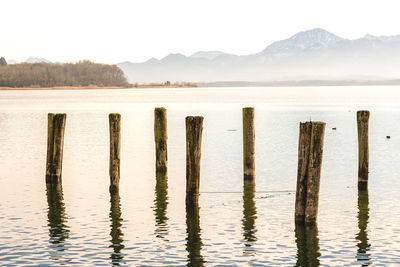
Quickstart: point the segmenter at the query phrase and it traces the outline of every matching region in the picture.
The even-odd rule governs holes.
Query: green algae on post
[[[168,159],[167,150],[167,118],[166,109],[162,107],[158,108],[155,108],[154,113],[154,133],[156,152],[156,173],[165,174],[167,173],[167,163]]]
[[[254,115],[254,107],[247,107],[242,109],[243,129],[243,164],[244,180],[254,181],[255,177],[255,138]]]
[[[63,148],[64,142],[64,137],[66,118],[66,114],[60,114],[48,113],[48,128],[47,151],[46,174],[46,184],[54,184],[61,183],[62,171]]]
[[[110,164],[109,169],[110,181],[110,185],[109,189],[110,193],[115,193],[119,191],[120,169],[120,162],[121,130],[121,115],[117,113],[110,113],[109,116],[110,141]]]
[[[189,206],[197,205],[198,203],[199,192],[200,176],[200,170],[201,148],[202,137],[203,123],[203,117],[194,117],[190,116],[186,118],[186,205]]]
[[[370,111],[357,111],[357,119],[358,141],[358,152],[359,157],[358,172],[358,190],[366,190],[368,187],[369,160],[369,154],[368,131]]]

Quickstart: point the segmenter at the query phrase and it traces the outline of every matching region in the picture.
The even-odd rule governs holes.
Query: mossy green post
[[[255,138],[254,115],[254,107],[247,107],[242,109],[243,129],[243,162],[244,180],[250,181],[254,182],[255,178]]]
[[[201,144],[202,140],[203,121],[203,117],[186,117],[186,206],[194,206],[198,204],[199,193],[200,175]]]
[[[369,161],[369,153],[368,132],[368,128],[370,112],[365,110],[363,111],[358,111],[357,114],[358,144],[359,159],[358,170],[358,190],[367,190],[368,186]]]
[[[296,194],[295,213],[295,219],[296,223],[315,224],[317,219],[319,198],[320,178],[322,164],[323,146],[324,142],[325,122],[306,122],[304,123],[300,123],[300,128],[298,155],[298,169]]]
[[[161,107],[159,108],[155,108],[154,113],[154,133],[156,152],[156,174],[167,174],[167,163],[168,159],[167,152],[167,113],[165,108]]]
[[[46,184],[54,184],[61,183],[62,171],[63,148],[64,142],[64,137],[66,118],[66,114],[60,114],[48,113],[48,128],[47,151],[46,174]]]
[[[110,180],[110,185],[109,189],[110,193],[116,193],[119,191],[120,169],[120,158],[121,136],[121,115],[117,113],[110,113],[109,116],[110,140],[110,164],[109,168]]]

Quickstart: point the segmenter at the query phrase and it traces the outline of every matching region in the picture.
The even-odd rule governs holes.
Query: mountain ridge
[[[277,41],[272,43],[259,52],[248,55],[235,55],[220,51],[200,51],[188,56],[177,53],[168,55],[161,59],[152,59],[146,62],[138,63],[125,62],[117,64],[124,72],[131,83],[145,83],[171,81],[198,83],[236,81],[261,82],[305,80],[344,80],[364,78],[364,80],[379,79],[400,79],[400,35],[386,36],[376,36],[368,34],[358,39],[346,39],[320,28],[316,28],[306,31],[299,32],[286,39]]]

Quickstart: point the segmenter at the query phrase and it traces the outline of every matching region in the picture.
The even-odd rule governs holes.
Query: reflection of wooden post
[[[321,255],[319,251],[319,247],[318,230],[317,225],[305,225],[301,223],[300,224],[296,223],[295,226],[295,233],[297,249],[297,261],[296,266],[320,266],[319,258]]]
[[[368,228],[369,212],[369,201],[368,190],[362,190],[358,192],[358,223],[359,233],[355,236],[358,242],[357,247],[358,247],[357,252],[357,260],[361,263],[369,263],[370,259],[370,255],[368,252],[370,249],[371,244],[369,242],[368,235],[368,231],[367,226]]]
[[[298,171],[296,197],[295,212],[295,218],[296,222],[304,222],[308,224],[313,224],[316,222],[318,211],[319,190],[320,184],[320,178],[322,163],[323,146],[324,140],[325,123],[321,122],[308,122],[304,123],[300,123],[299,151],[298,158]]]
[[[66,114],[58,114],[48,113],[48,130],[47,153],[46,176],[46,183],[50,184],[54,184],[61,183],[62,169],[63,150],[64,140],[64,135],[66,119]]]
[[[57,251],[61,251],[65,250],[63,243],[69,238],[69,232],[67,224],[67,217],[65,213],[65,207],[63,199],[63,195],[61,183],[57,183],[55,184],[46,184],[47,193],[48,211],[48,218],[49,234],[50,238],[49,242],[54,246],[50,246]]]
[[[254,199],[255,197],[255,184],[251,181],[246,181],[245,179],[243,189],[243,217],[242,221],[243,235],[245,246],[244,254],[249,255],[253,255],[256,249],[252,248],[257,239],[256,234],[257,231],[255,223],[257,216],[256,204]]]
[[[122,215],[120,203],[120,197],[118,192],[110,194],[110,211],[109,215],[111,223],[111,229],[110,233],[111,239],[111,246],[113,250],[110,257],[113,265],[119,265],[124,257],[121,252],[124,247],[123,242],[123,233],[121,228],[123,219],[121,215]]]
[[[110,140],[110,166],[109,170],[110,178],[110,185],[109,189],[110,193],[115,193],[119,191],[120,169],[120,148],[121,126],[121,114],[113,113],[109,115]]]
[[[157,238],[165,238],[168,233],[168,219],[167,215],[168,199],[168,186],[167,179],[166,175],[160,174],[160,173],[156,175],[156,181],[154,207],[154,213],[155,217],[156,225],[155,233]]]
[[[368,186],[369,158],[368,134],[368,126],[370,111],[357,111],[357,118],[358,140],[359,161],[358,174],[358,190],[366,190]]]
[[[187,266],[204,266],[204,260],[201,254],[202,245],[203,245],[201,238],[200,220],[199,215],[199,208],[197,204],[195,204],[189,207],[186,207],[186,220],[187,238],[186,249],[188,253]]]
[[[201,144],[202,139],[203,121],[203,117],[186,117],[186,205],[191,205],[198,204],[199,191],[200,175]]]
[[[154,134],[156,149],[156,173],[160,173],[165,174],[167,171],[167,159],[168,161],[167,154],[167,123],[166,108],[156,108],[154,112],[155,117],[154,120]]]
[[[242,112],[243,126],[243,160],[244,180],[250,180],[254,181],[255,177],[255,139],[254,116],[254,107],[246,107],[248,108],[243,108]]]

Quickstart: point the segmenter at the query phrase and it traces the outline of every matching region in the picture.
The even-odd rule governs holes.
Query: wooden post
[[[295,212],[295,221],[300,223],[305,221],[305,211],[307,196],[307,175],[309,159],[310,152],[311,134],[312,122],[303,122],[305,123],[300,123],[299,130],[298,160],[297,183],[296,195]]]
[[[368,186],[369,159],[368,129],[368,125],[370,113],[369,111],[358,111],[357,114],[358,144],[359,160],[358,169],[358,190],[367,190]]]
[[[48,113],[48,128],[47,151],[46,176],[46,184],[54,184],[61,183],[62,171],[63,148],[64,142],[64,135],[66,119],[66,114],[58,114]]]
[[[319,197],[320,181],[320,177],[322,165],[323,148],[324,142],[325,123],[321,122],[312,122],[311,140],[309,162],[307,180],[307,199],[305,213],[305,224],[314,224],[317,220]]]
[[[186,205],[189,206],[197,205],[198,203],[199,192],[200,174],[201,144],[202,140],[203,121],[203,117],[191,117],[186,117]]]
[[[324,140],[325,123],[321,122],[306,122],[304,123],[300,123],[299,148],[298,163],[298,171],[296,197],[295,210],[295,219],[296,223],[303,222],[307,224],[313,224],[316,222],[318,211],[318,206],[320,182],[320,178],[322,163],[323,146]]]
[[[156,149],[156,173],[167,174],[167,159],[168,161],[167,152],[167,123],[166,108],[155,108],[154,115],[155,116],[154,121],[154,134]]]
[[[254,116],[254,107],[247,107],[242,109],[243,129],[243,162],[244,180],[254,181],[255,177],[255,139]]]
[[[110,178],[110,185],[109,189],[110,193],[116,193],[119,191],[120,169],[120,150],[121,142],[120,144],[121,134],[121,115],[117,113],[110,113],[109,116],[110,140],[110,166],[109,170]]]

